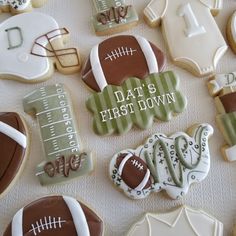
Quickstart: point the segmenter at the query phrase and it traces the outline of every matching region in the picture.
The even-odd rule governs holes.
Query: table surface
[[[65,76],[56,72],[51,79],[41,84],[25,84],[8,80],[0,80],[0,111],[18,111],[26,120],[30,129],[31,143],[31,150],[25,170],[14,186],[6,196],[0,200],[0,235],[2,235],[5,228],[17,210],[34,200],[46,195],[57,194],[70,195],[85,202],[94,209],[104,221],[105,227],[105,235],[112,236],[124,235],[133,223],[137,221],[145,212],[155,212],[168,210],[179,205],[184,204],[203,209],[217,218],[224,223],[224,235],[230,235],[232,227],[236,219],[236,163],[228,163],[224,161],[220,153],[219,149],[224,143],[223,137],[216,127],[215,120],[216,111],[213,100],[208,93],[206,82],[207,78],[196,78],[189,73],[173,65],[170,60],[160,29],[149,28],[143,20],[142,13],[149,0],[126,1],[134,5],[140,16],[140,22],[138,26],[122,34],[137,34],[145,37],[154,43],[166,53],[168,58],[166,69],[175,71],[178,75],[180,80],[181,90],[186,96],[188,101],[188,106],[186,110],[169,122],[163,123],[156,122],[151,129],[144,131],[137,129],[133,129],[128,133],[122,136],[99,137],[92,132],[92,116],[85,107],[85,102],[91,93],[83,83],[80,74]],[[108,177],[108,169],[109,161],[114,153],[127,148],[135,148],[144,142],[152,133],[159,132],[169,134],[186,129],[196,123],[204,123],[209,122],[216,130],[210,141],[211,159],[211,167],[209,175],[202,183],[192,186],[188,194],[182,200],[176,201],[170,200],[165,193],[153,194],[143,200],[130,200],[114,188]],[[37,121],[23,112],[22,97],[36,88],[58,82],[65,83],[73,95],[73,101],[78,114],[78,123],[81,139],[85,150],[91,150],[97,166],[92,174],[63,184],[47,187],[41,187],[35,175],[35,166],[43,160],[43,153]],[[92,1],[84,0],[50,0],[44,7],[36,10],[53,16],[58,22],[61,27],[66,26],[71,32],[70,46],[77,45],[84,61],[88,57],[91,47],[106,38],[96,36],[91,26],[90,18],[93,13]],[[225,38],[226,24],[228,19],[236,7],[236,0],[224,0],[224,5],[219,15],[215,18]],[[236,71],[236,56],[229,49],[218,65],[216,73],[223,73]],[[10,16],[3,13],[0,17],[0,22]]]

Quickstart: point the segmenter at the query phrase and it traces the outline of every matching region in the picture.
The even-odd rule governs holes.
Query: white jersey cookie
[[[158,235],[169,236],[174,236],[178,235],[185,236],[223,236],[223,224],[212,216],[201,210],[193,209],[187,206],[183,206],[171,212],[155,214],[151,213],[147,213],[140,221],[133,225],[133,226],[128,233],[127,236],[154,236]]]
[[[60,28],[57,22],[50,16],[39,13],[25,13],[10,18],[0,24],[0,78],[7,79],[16,79],[25,82],[39,82],[48,78],[53,74],[54,66],[55,65],[59,72],[67,74],[77,72],[80,68],[81,64],[77,49],[75,48],[65,48],[64,42],[68,37],[69,32],[64,28]]]
[[[163,0],[152,0],[150,4],[144,9],[145,18],[151,26],[157,26],[161,21],[163,30],[169,49],[173,61],[178,65],[190,71],[198,76],[206,76],[214,73],[218,62],[228,48],[223,37],[212,15],[214,13],[221,9],[221,0]]]

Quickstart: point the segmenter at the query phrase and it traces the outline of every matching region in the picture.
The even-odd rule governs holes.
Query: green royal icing
[[[236,112],[232,112],[232,113],[221,114],[217,115],[216,120],[219,127],[224,130],[223,134],[226,141],[229,146],[233,146],[236,145]]]
[[[69,180],[86,174],[93,170],[93,166],[92,157],[88,154],[81,151],[78,133],[76,125],[73,112],[69,98],[69,94],[62,84],[53,85],[39,88],[28,95],[24,98],[23,103],[25,112],[30,113],[35,113],[38,120],[45,153],[46,160],[37,166],[36,174],[39,178],[41,184],[44,185],[53,184]],[[48,169],[48,172],[44,170],[47,165]],[[60,170],[56,167],[60,165]]]
[[[173,114],[183,112],[187,103],[185,97],[178,90],[178,80],[174,73],[170,71],[162,73],[150,75],[143,80],[133,77],[126,80],[122,86],[117,86],[109,85],[101,92],[93,94],[87,101],[87,107],[94,115],[93,127],[95,132],[100,135],[108,135],[114,133],[122,134],[127,132],[135,125],[142,129],[150,128],[153,123],[154,117],[162,121],[166,121],[170,120]]]
[[[108,29],[113,28],[124,25],[134,23],[138,21],[138,15],[135,10],[133,6],[129,5],[125,5],[125,1],[119,0],[93,0],[95,8],[97,13],[96,15],[92,17],[93,26],[94,26],[96,32],[101,32]],[[122,7],[123,9],[119,8]]]

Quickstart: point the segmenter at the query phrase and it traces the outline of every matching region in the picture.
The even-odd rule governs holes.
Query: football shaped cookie
[[[162,51],[155,46],[144,38],[139,36],[133,36],[123,35],[110,38],[106,40],[92,48],[90,55],[83,69],[82,74],[83,79],[86,84],[92,89],[96,91],[101,91],[108,85],[122,85],[123,82],[130,77],[136,77],[140,79],[143,79],[150,74],[159,72],[163,70],[165,62],[165,57]]]
[[[26,159],[28,148],[28,144],[26,132],[26,128],[20,116],[16,113],[6,113],[0,112],[0,148],[1,152],[0,175],[0,196],[7,192],[14,183],[17,178],[20,174],[24,166]]]
[[[33,7],[34,8],[37,8],[42,6],[48,1],[46,0],[1,0],[0,3],[0,13],[3,12],[11,12],[12,14],[16,14],[24,12],[31,11]]]
[[[18,211],[14,216],[12,221],[6,230],[3,236],[18,236],[22,235],[33,236],[98,236],[103,236],[103,222],[93,211],[83,204],[74,199],[70,197],[62,196],[48,196],[50,197],[45,197],[33,202],[27,206]]]

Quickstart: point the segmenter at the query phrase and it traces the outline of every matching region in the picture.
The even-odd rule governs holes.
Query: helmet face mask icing
[[[0,41],[1,45],[0,50],[0,78],[15,78],[25,82],[33,82],[43,80],[51,76],[55,65],[59,72],[67,74],[79,71],[81,66],[79,54],[76,48],[65,48],[64,44],[68,39],[69,33],[67,29],[59,27],[57,23],[52,17],[39,13],[26,13],[12,17],[0,25]]]

